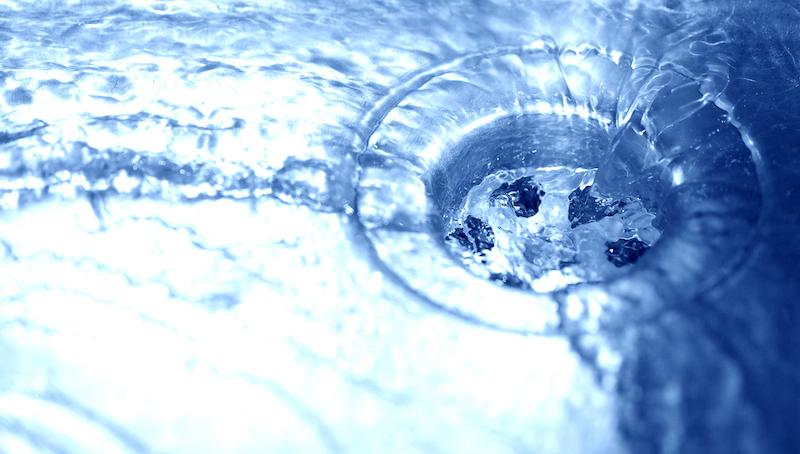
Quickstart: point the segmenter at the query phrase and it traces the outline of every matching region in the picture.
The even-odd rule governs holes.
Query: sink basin
[[[790,2],[662,0],[444,1],[234,1],[90,0],[65,2],[0,1],[0,452],[283,452],[800,453],[800,414],[800,279],[800,154],[799,9]]]

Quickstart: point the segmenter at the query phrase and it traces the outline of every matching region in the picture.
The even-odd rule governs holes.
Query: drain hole
[[[455,147],[440,172],[434,172],[432,186],[444,217],[442,234],[450,252],[473,273],[503,285],[542,292],[550,292],[573,284],[605,281],[623,273],[640,259],[656,242],[662,233],[652,225],[657,215],[647,210],[636,194],[620,198],[602,195],[593,185],[595,173],[602,162],[609,139],[605,130],[582,120],[551,116],[531,115],[505,120],[467,137]]]

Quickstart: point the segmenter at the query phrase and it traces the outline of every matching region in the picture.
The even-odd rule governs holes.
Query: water
[[[800,203],[798,30],[800,10],[791,2],[600,1],[507,2],[180,2],[142,1],[25,2],[0,2],[0,451],[156,452],[519,452],[558,453],[797,452],[800,393],[797,322]]]
[[[440,177],[445,178],[463,174],[461,163],[487,156],[495,162],[486,167],[506,166],[498,149],[514,149],[514,156],[508,160],[508,167],[516,167],[526,160],[527,167],[495,170],[469,190],[455,213],[447,213],[446,239],[456,255],[462,255],[467,266],[480,274],[516,287],[531,288],[539,292],[551,291],[578,283],[604,281],[619,273],[614,269],[624,264],[611,258],[607,254],[608,244],[619,241],[644,241],[643,246],[648,247],[656,242],[660,233],[652,224],[654,217],[636,196],[615,199],[598,194],[593,185],[599,160],[592,156],[595,151],[607,148],[606,132],[600,128],[587,130],[585,140],[575,140],[586,125],[575,119],[565,121],[552,115],[520,117],[483,130],[464,139],[454,168],[448,167]],[[464,221],[470,217],[480,223],[495,240],[481,247],[464,247]],[[555,135],[561,128],[567,136]]]

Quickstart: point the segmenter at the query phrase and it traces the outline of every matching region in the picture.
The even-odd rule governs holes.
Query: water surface
[[[0,6],[0,452],[505,452],[578,453],[797,452],[800,398],[798,282],[800,194],[798,66],[800,10],[793,2],[595,1],[504,2],[282,1],[3,1]],[[447,239],[471,215],[493,229],[493,246],[472,251],[474,236],[461,246]],[[507,188],[527,176],[543,193],[536,209],[522,210]]]

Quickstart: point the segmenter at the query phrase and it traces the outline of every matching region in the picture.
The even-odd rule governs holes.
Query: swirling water
[[[584,0],[539,2],[419,1],[31,1],[0,1],[0,452],[518,452],[557,453],[800,452],[800,349],[797,266],[800,255],[800,129],[800,7],[793,2]]]

